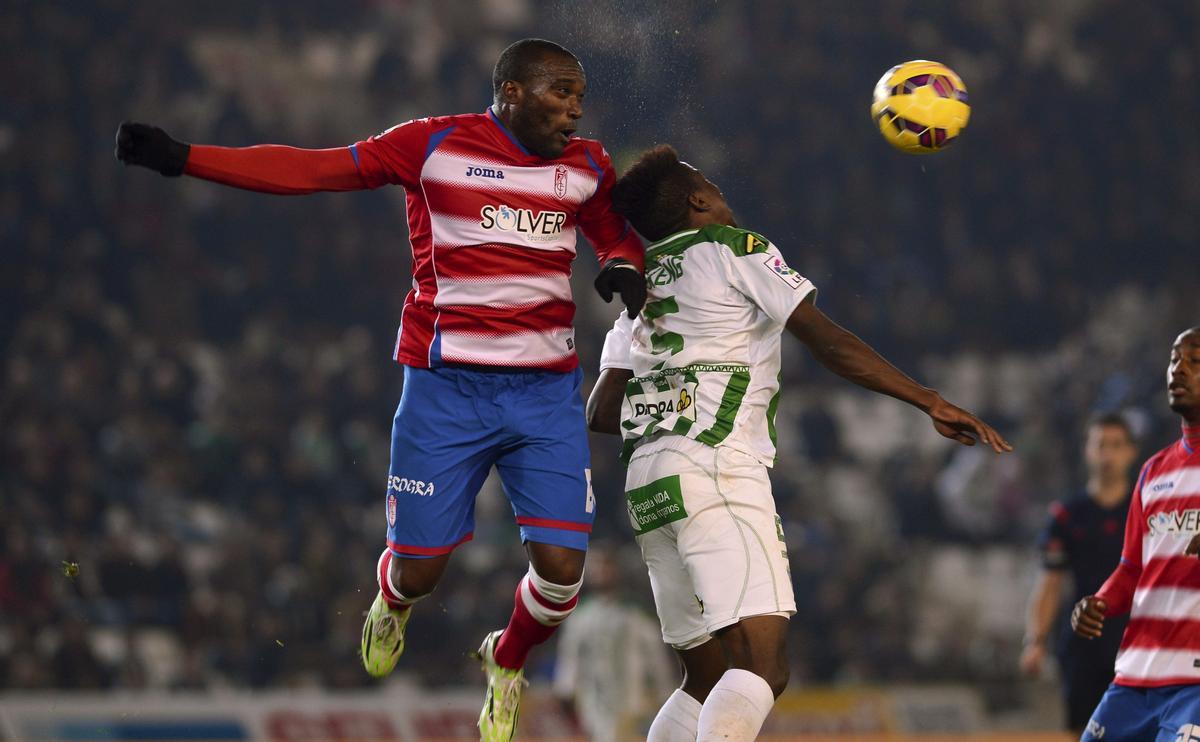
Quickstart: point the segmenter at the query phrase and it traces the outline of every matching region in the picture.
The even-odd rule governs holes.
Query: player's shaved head
[[[616,183],[612,192],[614,210],[627,218],[640,235],[653,242],[689,227],[690,208],[688,199],[704,181],[698,170],[680,160],[678,153],[672,146],[664,144],[645,152]]]
[[[500,100],[503,84],[507,81],[513,81],[523,84],[529,83],[532,77],[539,72],[542,64],[548,57],[572,61],[581,66],[577,57],[567,49],[558,44],[548,40],[536,38],[528,38],[513,43],[502,52],[494,68],[492,81],[495,99]]]
[[[1169,403],[1172,410],[1183,417],[1189,424],[1200,424],[1200,326],[1194,326],[1180,333],[1173,343],[1167,375]]]

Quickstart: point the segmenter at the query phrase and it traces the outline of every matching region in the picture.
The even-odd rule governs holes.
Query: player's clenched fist
[[[1070,620],[1072,629],[1077,635],[1089,639],[1097,638],[1101,636],[1107,604],[1094,596],[1086,596],[1077,603],[1072,612]]]
[[[614,294],[619,294],[626,307],[630,318],[634,318],[641,310],[645,303],[646,289],[645,280],[641,272],[627,260],[617,258],[607,261],[594,281],[595,288],[605,302],[611,302]]]
[[[182,174],[190,151],[190,145],[173,139],[161,128],[135,122],[122,122],[119,127],[116,136],[115,158],[126,165],[139,165],[156,171],[166,176],[178,176]]]

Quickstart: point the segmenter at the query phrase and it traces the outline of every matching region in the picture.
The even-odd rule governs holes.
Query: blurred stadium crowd
[[[1019,453],[999,460],[942,442],[917,413],[850,389],[787,344],[776,493],[788,533],[800,612],[793,624],[793,677],[803,682],[982,679],[998,703],[1015,673],[1034,536],[1049,502],[1079,487],[1078,438],[1090,413],[1126,409],[1142,435],[1144,456],[1176,435],[1162,389],[1169,345],[1176,332],[1200,320],[1198,266],[1200,23],[1194,3],[1142,3],[1135,25],[1117,0],[1046,3],[788,2],[677,4],[650,12],[631,2],[490,0],[249,3],[15,2],[0,7],[0,232],[3,236],[0,421],[0,683],[23,689],[367,685],[355,654],[384,534],[383,497],[392,410],[399,397],[400,370],[388,361],[409,273],[401,191],[278,198],[119,169],[110,139],[121,119],[150,120],[183,139],[231,145],[277,142],[316,147],[347,144],[414,116],[481,110],[490,102],[490,68],[500,48],[527,34],[560,40],[582,57],[591,85],[583,134],[603,139],[619,166],[641,148],[668,140],[724,187],[743,224],[768,234],[820,289],[823,308],[925,382],[998,423]],[[478,681],[466,653],[486,630],[504,623],[525,561],[500,489],[490,484],[480,498],[477,540],[460,550],[440,590],[414,612],[404,669],[433,684]],[[885,68],[914,56],[947,61],[969,84],[974,119],[955,151],[922,160],[890,152],[866,115],[872,85]],[[615,441],[594,438],[593,468],[600,509],[596,535],[621,545],[632,599],[649,606],[649,593],[625,517]],[[576,275],[579,351],[591,379],[613,310],[591,294],[594,260],[584,247]]]

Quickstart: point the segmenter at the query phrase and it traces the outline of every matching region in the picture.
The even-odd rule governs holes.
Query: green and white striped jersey
[[[780,370],[780,339],[787,319],[802,300],[816,289],[811,283],[787,265],[777,247],[757,233],[719,224],[677,233],[649,246],[646,253],[647,302],[639,316],[631,321],[623,312],[607,335],[600,367],[631,369],[635,377],[628,383],[622,411],[623,459],[627,460],[640,442],[659,434],[682,435],[713,446],[730,446],[772,466],[776,455],[775,414],[778,402]]]

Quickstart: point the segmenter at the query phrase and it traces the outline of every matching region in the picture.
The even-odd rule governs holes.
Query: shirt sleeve
[[[628,317],[625,312],[621,312],[611,329],[607,333],[602,351],[600,363],[600,371],[610,368],[632,370],[631,355],[633,324],[634,320]]]
[[[347,147],[329,149],[306,149],[269,144],[248,147],[234,148],[209,145],[192,145],[184,171],[189,176],[248,190],[281,195],[298,195],[326,191],[346,191],[363,190],[366,186]]]
[[[810,281],[788,266],[781,253],[774,244],[767,242],[765,248],[747,249],[742,255],[729,249],[721,250],[720,254],[729,283],[774,320],[782,324],[786,322],[800,302],[817,290]],[[747,233],[748,244],[764,244],[751,233]]]
[[[1037,544],[1043,568],[1053,570],[1062,570],[1070,566],[1070,551],[1068,547],[1068,538],[1069,510],[1060,502],[1054,502],[1050,507],[1047,521],[1038,538]]]
[[[1101,588],[1096,592],[1096,597],[1107,602],[1106,616],[1123,615],[1131,609],[1134,594],[1143,569],[1142,554],[1144,522],[1141,498],[1141,491],[1150,465],[1148,461],[1141,471],[1132,495],[1126,522],[1122,554],[1119,564]]]
[[[644,247],[640,239],[627,220],[613,210],[611,194],[616,178],[608,152],[598,147],[598,156],[594,156],[589,147],[588,154],[589,163],[599,172],[600,181],[596,191],[590,199],[581,205],[578,215],[578,225],[589,242],[593,245],[601,265],[612,259],[619,258],[627,260],[637,267],[639,271],[644,270]]]
[[[396,125],[382,133],[351,145],[350,149],[359,172],[367,186],[373,189],[387,184],[400,185],[408,189],[419,187],[420,174],[429,153],[455,126],[451,123],[423,117]]]

